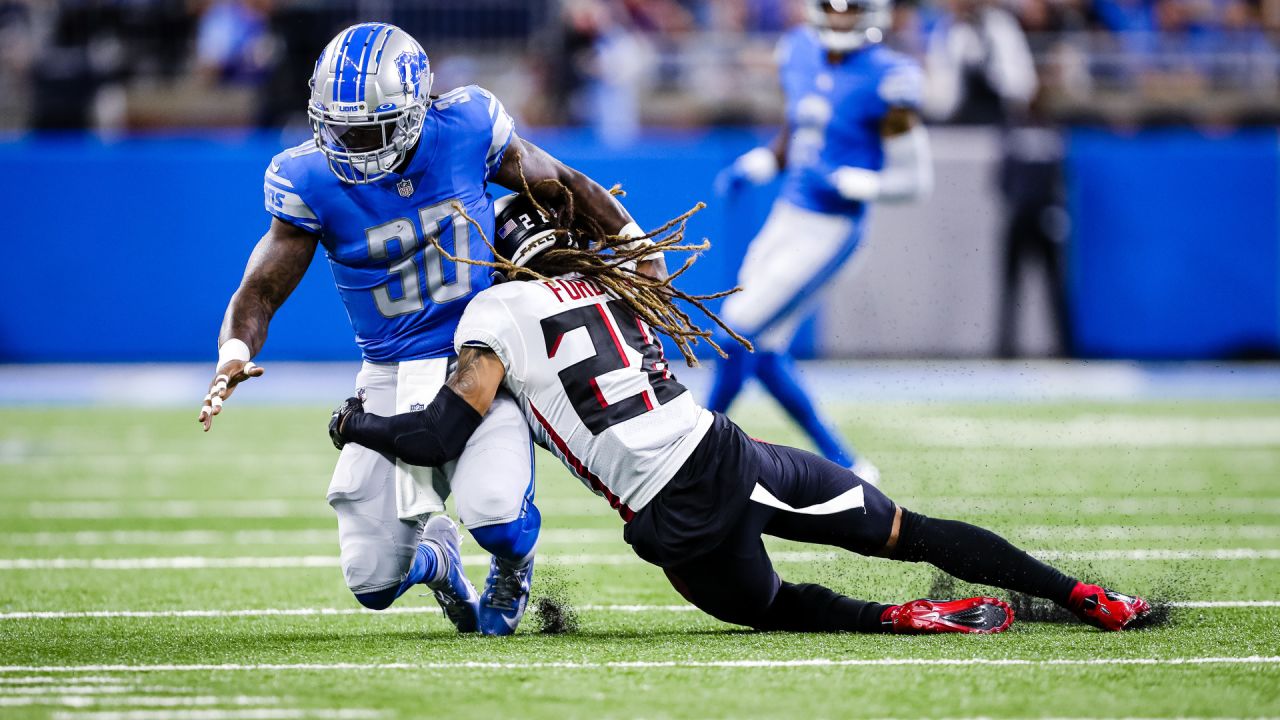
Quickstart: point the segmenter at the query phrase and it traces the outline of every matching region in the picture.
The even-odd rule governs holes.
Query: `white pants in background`
[[[726,323],[752,341],[758,351],[783,351],[787,349],[798,326],[821,299],[826,287],[853,253],[859,241],[862,222],[840,215],[819,213],[797,207],[783,200],[777,200],[761,230],[751,242],[739,273],[738,286],[743,289],[725,299],[721,314]]]

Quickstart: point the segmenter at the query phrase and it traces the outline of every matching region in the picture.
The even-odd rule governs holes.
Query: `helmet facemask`
[[[852,52],[866,45],[882,42],[885,30],[891,22],[888,0],[810,0],[806,7],[809,22],[815,29],[823,46],[829,51],[839,53]]]
[[[368,184],[381,179],[391,173],[404,159],[419,139],[426,110],[426,102],[416,101],[406,107],[369,115],[347,115],[330,113],[312,105],[308,113],[313,133],[317,144],[328,159],[331,170],[344,182],[351,184]]]

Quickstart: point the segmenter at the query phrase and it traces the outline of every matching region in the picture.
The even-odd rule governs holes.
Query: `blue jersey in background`
[[[475,227],[456,208],[460,204],[488,238],[493,238],[493,201],[485,189],[513,135],[513,122],[499,101],[487,91],[474,85],[454,90],[436,99],[426,114],[418,147],[403,175],[394,173],[368,185],[343,184],[330,170],[327,159],[312,140],[275,156],[266,173],[264,186],[266,210],[279,219],[319,235],[362,354],[370,362],[392,362],[452,355],[454,330],[469,299],[492,284],[490,268],[448,262],[429,241],[433,236],[450,255],[492,262],[493,254]]]
[[[882,169],[881,121],[891,107],[919,108],[923,77],[915,60],[876,43],[844,55],[836,64],[829,64],[827,51],[811,28],[801,26],[785,35],[778,45],[778,60],[786,104],[786,115],[791,134],[781,197],[795,206],[818,212],[862,216],[864,204],[842,198],[832,185],[829,176],[840,165],[878,170]]]

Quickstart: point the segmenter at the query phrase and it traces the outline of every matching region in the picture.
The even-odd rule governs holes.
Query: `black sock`
[[[887,632],[888,628],[880,623],[880,617],[887,605],[858,600],[841,595],[825,587],[814,584],[792,584],[784,581],[771,605],[762,617],[753,625],[756,629],[804,632],[861,632],[868,633]]]
[[[913,562],[928,562],[951,575],[967,582],[994,586],[1043,598],[1065,606],[1077,581],[1049,565],[1034,558],[991,531],[958,521],[935,519],[903,509],[898,541],[893,558]]]

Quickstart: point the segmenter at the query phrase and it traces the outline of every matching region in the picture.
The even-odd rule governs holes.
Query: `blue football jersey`
[[[264,185],[266,210],[281,220],[318,234],[364,359],[377,362],[392,362],[452,355],[454,330],[469,299],[492,284],[491,269],[447,261],[430,241],[433,236],[450,255],[492,262],[492,253],[482,236],[457,209],[460,204],[487,238],[493,239],[494,221],[493,202],[486,189],[513,135],[513,122],[501,104],[491,93],[477,86],[465,86],[438,97],[426,113],[419,145],[403,175],[394,173],[368,185],[343,184],[330,170],[325,156],[312,140],[275,156],[266,172]]]
[[[845,55],[838,64],[827,63],[827,52],[812,29],[803,26],[784,35],[778,47],[778,60],[791,135],[781,197],[796,206],[819,212],[861,216],[864,204],[843,199],[830,182],[830,174],[841,165],[879,170],[884,166],[880,123],[891,107],[919,108],[924,77],[916,61],[877,43]]]

